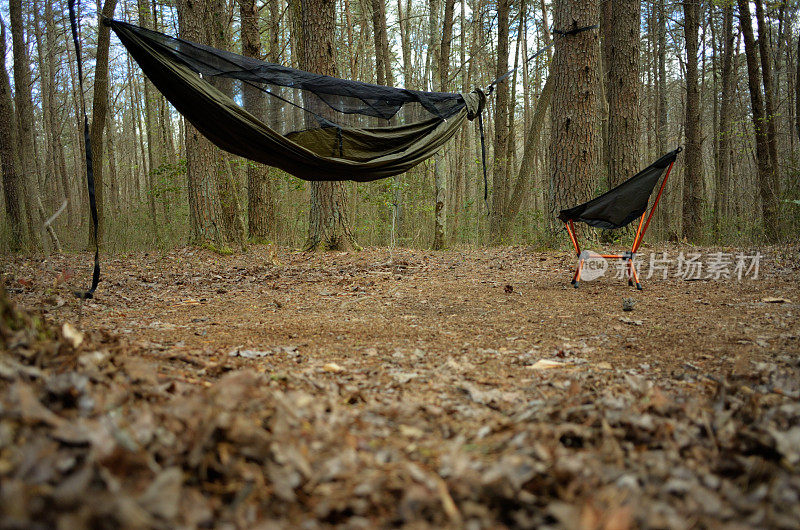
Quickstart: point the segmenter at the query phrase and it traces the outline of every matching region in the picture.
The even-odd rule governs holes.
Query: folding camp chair
[[[674,163],[682,148],[678,147],[629,179],[605,193],[581,205],[561,211],[558,218],[565,223],[568,234],[574,246],[579,261],[571,282],[574,287],[578,288],[586,259],[599,256],[605,259],[619,259],[625,262],[625,276],[628,280],[628,285],[635,285],[638,290],[643,289],[634,263],[636,253],[643,239],[659,201]],[[574,221],[583,222],[591,226],[606,229],[622,228],[638,217],[639,223],[631,249],[621,254],[603,254],[591,256],[581,252]],[[647,209],[650,196],[662,174],[664,175],[657,196],[648,214]]]

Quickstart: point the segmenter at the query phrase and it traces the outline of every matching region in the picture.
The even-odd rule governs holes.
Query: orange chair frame
[[[666,172],[655,200],[651,208],[643,213],[640,219],[635,237],[630,251],[627,251],[621,254],[600,254],[599,256],[605,259],[618,259],[626,261],[625,273],[625,277],[628,281],[629,286],[635,285],[638,290],[643,290],[634,262],[635,256],[641,244],[645,234],[650,224],[652,217],[661,197],[670,173],[675,161],[673,160]],[[572,279],[571,283],[575,288],[579,287],[583,267],[585,258],[581,256],[582,252],[579,244],[576,230],[573,221],[565,221],[566,229],[575,249],[579,261]]]

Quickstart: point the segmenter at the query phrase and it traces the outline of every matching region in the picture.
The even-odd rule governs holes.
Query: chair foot
[[[643,290],[642,284],[638,282],[637,281],[636,286],[637,290]]]
[[[629,279],[628,282],[628,286],[633,286],[634,284],[633,280]]]
[[[575,281],[572,282],[573,287],[577,289],[578,287],[579,289],[579,283],[581,282]]]

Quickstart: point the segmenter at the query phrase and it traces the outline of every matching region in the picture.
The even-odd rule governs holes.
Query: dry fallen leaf
[[[567,363],[559,361],[545,359],[541,359],[531,365],[526,366],[527,369],[532,370],[544,370],[568,367],[571,366]]]
[[[332,363],[328,363],[323,366],[323,370],[328,372],[335,373],[340,373],[344,371],[344,368],[342,367],[336,363],[330,362]]]
[[[84,336],[83,333],[76,329],[71,323],[65,322],[62,326],[62,333],[65,338],[69,341],[73,348],[78,348],[84,340]]]

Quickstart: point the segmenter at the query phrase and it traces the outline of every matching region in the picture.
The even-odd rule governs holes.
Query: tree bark
[[[733,61],[734,45],[733,22],[733,5],[726,2],[723,6],[723,46],[722,69],[722,84],[719,127],[718,132],[718,155],[715,180],[715,189],[713,226],[715,235],[719,236],[720,226],[725,215],[725,206],[728,199],[731,159],[731,110],[734,86],[734,76]]]
[[[800,141],[800,35],[798,35],[797,52],[797,69],[795,79],[795,125],[798,141]]]
[[[599,47],[597,30],[588,30],[576,34],[556,37],[554,56],[552,61],[553,97],[551,108],[551,140],[549,152],[552,196],[550,203],[551,214],[557,215],[560,209],[571,207],[590,198],[595,188],[600,159],[600,127],[597,117],[599,81]],[[591,0],[556,0],[554,4],[554,28],[562,32],[596,24],[599,16],[597,3]]]
[[[371,0],[372,8],[372,16],[376,61],[376,66],[377,84],[382,85],[392,86],[394,83],[391,66],[386,18],[386,8],[384,0]]]
[[[99,24],[94,79],[94,88],[92,118],[90,134],[98,218],[98,234],[92,234],[94,226],[90,225],[90,239],[96,236],[99,242],[103,241],[104,225],[104,166],[103,162],[104,152],[104,132],[107,120],[108,100],[110,28],[103,24]],[[102,10],[102,16],[112,18],[118,0],[105,0]]]
[[[442,23],[442,35],[441,40],[431,61],[437,61],[433,73],[435,83],[434,90],[447,91],[449,83],[449,59],[453,29],[455,0],[445,0],[445,8]],[[440,155],[435,155],[434,163],[435,181],[435,216],[434,239],[432,247],[435,251],[445,247],[446,242],[447,216],[446,202],[447,194],[447,175],[440,161]],[[431,1],[431,25],[438,17],[438,1]]]
[[[343,182],[324,181],[326,182],[311,182],[311,196],[308,237],[303,249],[309,251],[338,250],[350,250],[357,246],[348,222],[346,194]],[[318,74],[336,76],[336,67],[334,42],[335,36],[335,16],[336,0],[304,0],[300,6],[300,34],[298,40],[300,44],[299,56],[301,69]],[[320,104],[311,106],[315,111],[326,112]]]
[[[18,171],[16,147],[16,129],[9,77],[4,63],[0,69],[0,166],[2,170],[2,178],[6,216],[10,229],[10,236],[9,247],[11,251],[19,251],[22,246],[24,234],[23,226],[24,218],[22,214],[20,201],[22,189],[20,175]],[[0,57],[6,57],[6,36],[5,23],[0,16]]]
[[[610,26],[603,44],[607,75],[605,92],[608,104],[609,128],[605,150],[608,185],[609,189],[617,185],[638,172],[640,162],[639,157],[640,130],[639,123],[640,104],[639,95],[640,0],[620,0],[613,2],[613,14],[610,18]]]
[[[495,85],[494,130],[494,156],[492,168],[492,210],[490,220],[490,241],[495,244],[500,243],[504,236],[502,232],[506,207],[508,198],[509,178],[508,172],[509,142],[509,79]],[[496,55],[497,59],[494,77],[497,78],[507,73],[509,69],[508,59],[509,55],[509,31],[511,0],[498,0],[498,12],[497,16],[498,40]]]
[[[503,220],[505,226],[501,228],[501,233],[508,234],[514,219],[518,215],[524,200],[529,192],[531,178],[534,172],[534,164],[537,152],[541,143],[542,130],[544,125],[546,113],[550,105],[553,94],[553,84],[552,77],[548,77],[536,105],[529,130],[527,134],[519,169]]]
[[[686,139],[683,200],[683,223],[682,232],[685,238],[691,241],[698,241],[702,234],[702,204],[703,200],[702,163],[702,142],[700,116],[701,112],[700,103],[698,64],[698,37],[700,21],[699,12],[699,3],[695,0],[686,0],[683,5],[684,11],[685,37],[687,58],[686,71],[686,88],[687,92],[686,101],[685,134]]]
[[[191,125],[187,122],[185,126],[185,135],[190,223],[190,240],[192,244],[222,249],[235,242],[231,235],[232,231],[223,212],[218,184],[218,180],[225,177],[219,173],[225,171],[220,164],[222,158],[216,148]],[[219,46],[215,37],[219,34],[216,19],[224,13],[215,13],[215,7],[208,2],[196,2],[192,0],[178,0],[177,4],[179,31],[182,39]]]
[[[273,233],[274,223],[274,211],[271,182],[269,178],[269,170],[267,166],[247,160],[248,223],[249,237],[257,241],[263,242],[267,241]],[[240,7],[242,51],[244,56],[261,59],[261,43],[260,39],[258,10],[254,0],[239,0]],[[259,119],[266,120],[266,95],[255,87],[247,83],[243,83],[243,98],[244,108]]]
[[[772,68],[772,59],[769,48],[769,29],[765,20],[763,0],[755,0],[756,17],[759,35],[758,44],[761,62],[764,91],[765,117],[768,148],[773,174],[772,180],[776,195],[780,195],[778,172],[779,162],[777,152],[777,142],[774,88]]]
[[[144,115],[144,129],[143,133],[146,137],[147,149],[148,169],[146,173],[147,192],[147,202],[149,210],[152,230],[155,237],[159,237],[158,222],[156,203],[157,184],[156,180],[157,170],[162,162],[163,141],[160,137],[157,119],[156,91],[149,79],[143,77]],[[154,19],[148,0],[137,0],[138,22],[141,27],[152,28]]]
[[[774,172],[771,168],[768,139],[765,124],[765,112],[761,89],[761,79],[759,68],[756,44],[752,28],[752,21],[747,0],[737,0],[739,11],[739,19],[745,46],[745,55],[748,73],[748,84],[751,102],[751,111],[756,140],[756,158],[760,196],[762,204],[762,217],[766,238],[772,242],[777,241],[779,237],[778,214],[778,202],[772,179]]]
[[[41,245],[41,238],[39,230],[42,221],[42,217],[37,206],[39,199],[38,178],[32,165],[35,160],[33,141],[33,130],[34,118],[31,97],[31,75],[26,44],[24,39],[21,0],[10,0],[9,4],[10,22],[12,37],[14,84],[14,93],[19,151],[22,189],[24,212],[27,218],[28,235],[31,246],[38,249]]]

